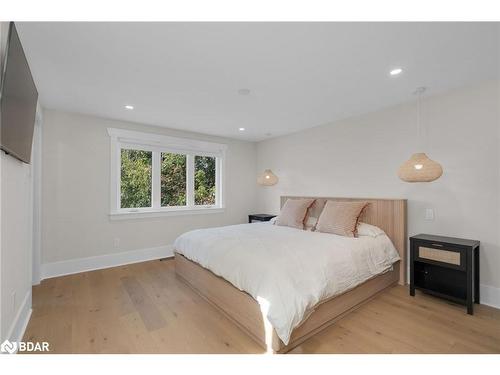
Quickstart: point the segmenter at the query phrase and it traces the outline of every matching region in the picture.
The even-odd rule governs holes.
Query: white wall
[[[197,228],[218,226],[246,222],[248,214],[256,210],[256,144],[171,130],[163,128],[110,120],[84,115],[73,114],[44,109],[44,118],[42,141],[42,263],[47,264],[41,268],[52,269],[51,263],[171,245],[177,236],[186,231]],[[220,142],[228,145],[226,160],[226,211],[222,213],[191,215],[111,221],[109,217],[110,173],[110,139],[107,133],[107,127],[127,129]],[[119,245],[115,247],[115,239],[119,239]]]
[[[2,218],[1,229],[2,233],[1,242],[1,297],[2,303],[1,307],[2,333],[1,338],[18,339],[14,331],[19,331],[19,327],[14,327],[18,324],[22,325],[24,319],[21,315],[25,313],[25,309],[31,309],[31,264],[32,255],[31,250],[32,210],[30,166],[6,154],[2,150],[1,155],[2,162],[1,175],[2,194],[1,199],[1,214]]]
[[[0,204],[1,221],[0,228],[0,298],[0,342],[7,338],[11,340],[19,340],[23,332],[31,310],[31,302],[32,216],[32,190],[31,167],[8,155],[1,151],[0,156],[1,195]],[[7,32],[8,23],[0,23],[0,39],[1,61],[3,61]]]
[[[411,184],[400,181],[396,173],[399,166],[413,153],[419,151],[415,118],[415,102],[318,127],[259,143],[257,148],[258,170],[271,169],[281,178],[277,186],[259,189],[258,199],[261,211],[275,213],[279,211],[279,195],[298,195],[408,198],[408,234],[429,233],[481,240],[481,281],[484,299],[496,299],[500,307],[500,200],[499,111],[500,105],[499,82],[489,82],[423,100],[423,120],[427,127],[426,148],[428,155],[442,164],[445,173],[439,180],[426,184]],[[435,209],[435,221],[424,221],[424,212],[426,207]]]

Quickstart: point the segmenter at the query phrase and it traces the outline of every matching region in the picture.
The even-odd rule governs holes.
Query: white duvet
[[[398,253],[390,240],[385,234],[374,237],[365,236],[357,238],[351,238],[329,234],[302,230],[265,223],[253,223],[190,231],[178,237],[174,244],[175,251],[225,279],[239,289],[246,292],[259,302],[263,311],[267,311],[267,318],[283,342],[288,344],[292,330],[302,322],[319,302],[349,290],[375,276],[391,269],[393,263],[400,259]]]

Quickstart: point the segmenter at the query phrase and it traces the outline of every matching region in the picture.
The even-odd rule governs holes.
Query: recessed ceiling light
[[[239,130],[240,131],[245,131],[245,128],[244,127],[240,127]]]
[[[134,106],[130,105],[125,105],[125,107],[124,105],[125,109],[129,110],[133,110],[134,108]]]
[[[395,76],[401,74],[403,70],[400,68],[396,68],[392,70],[391,69],[390,74],[391,76]]]
[[[250,94],[250,90],[246,88],[242,88],[237,91],[239,95],[246,96],[248,96]]]

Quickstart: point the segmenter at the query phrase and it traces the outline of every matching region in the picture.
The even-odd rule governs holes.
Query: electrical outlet
[[[425,211],[425,220],[431,221],[434,220],[435,215],[434,214],[434,210],[431,208],[426,208]]]
[[[119,248],[120,244],[120,238],[114,238],[114,246],[115,250],[117,248]]]

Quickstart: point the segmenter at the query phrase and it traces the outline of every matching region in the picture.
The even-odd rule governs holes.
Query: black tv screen
[[[2,150],[26,163],[30,163],[38,93],[32,77],[28,63],[16,29],[12,21],[9,26],[8,39],[5,54],[4,66],[2,80],[0,106],[0,146]]]

